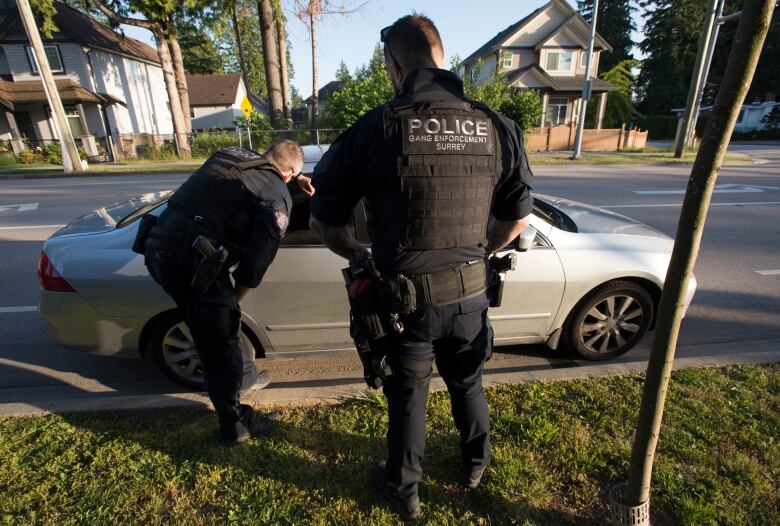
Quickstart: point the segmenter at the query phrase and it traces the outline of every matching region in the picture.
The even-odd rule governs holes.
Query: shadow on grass
[[[375,507],[384,505],[372,485],[370,471],[385,452],[384,429],[381,425],[382,415],[364,401],[355,400],[336,407],[325,407],[285,412],[282,424],[270,437],[252,440],[238,447],[225,447],[217,444],[215,416],[208,411],[197,409],[88,414],[76,413],[61,415],[71,425],[92,433],[106,441],[130,441],[149,451],[163,453],[178,473],[191,473],[192,465],[204,465],[253,478],[260,477],[293,486],[304,494],[322,497],[326,507],[343,498],[352,501],[363,517],[341,517],[340,523],[376,523]],[[520,496],[497,490],[495,480],[491,480],[494,470],[505,471],[494,462],[479,490],[469,492],[458,486],[460,467],[456,433],[453,429],[451,434],[428,437],[429,450],[424,465],[426,472],[419,491],[425,510],[421,523],[497,524],[529,522],[533,524],[591,524],[593,519],[555,510],[535,508]],[[370,434],[330,429],[336,420],[338,425],[359,427]],[[300,517],[291,521],[311,522],[312,517]]]

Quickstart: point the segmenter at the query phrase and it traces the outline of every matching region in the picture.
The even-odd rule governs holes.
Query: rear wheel
[[[178,311],[174,311],[158,320],[149,343],[149,349],[163,373],[172,380],[184,386],[195,389],[203,390],[205,386],[204,371],[190,332],[181,315]],[[246,360],[255,360],[255,348],[242,329],[240,336],[240,344]]]
[[[638,284],[627,281],[614,281],[598,287],[575,307],[566,323],[564,330],[565,341],[570,350],[589,360],[604,360],[618,356],[634,348],[648,331],[654,314],[652,298],[646,290]]]

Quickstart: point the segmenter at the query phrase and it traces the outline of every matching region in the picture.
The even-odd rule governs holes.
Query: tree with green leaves
[[[610,70],[617,66],[620,62],[633,59],[632,49],[634,45],[632,32],[637,28],[632,16],[636,8],[631,0],[600,0],[597,19],[597,32],[613,47],[613,51],[601,53],[599,66],[602,71]],[[590,23],[593,10],[593,0],[578,0],[578,9],[583,18]]]
[[[226,73],[241,73],[248,90],[259,98],[267,100],[267,91],[263,56],[262,39],[244,37],[254,37],[260,33],[259,18],[257,11],[257,4],[255,0],[224,0],[220,12],[222,16],[215,19],[213,26],[217,51],[221,58]]]
[[[616,86],[619,89],[608,94],[603,121],[604,128],[618,128],[622,125],[634,122],[640,115],[635,106],[632,95],[635,77],[631,69],[639,65],[639,61],[628,59],[619,63],[611,69],[600,74],[600,78]],[[595,124],[597,108],[597,104],[590,104],[587,109],[586,122]]]
[[[339,90],[333,93],[327,103],[323,120],[326,126],[333,128],[346,128],[350,126],[361,116],[370,110],[391,100],[394,95],[392,84],[385,70],[383,50],[378,43],[375,47],[370,63],[355,70],[354,76],[350,75],[344,64],[340,65],[337,76],[344,83]]]
[[[464,92],[467,97],[485,104],[515,121],[522,130],[528,130],[538,125],[542,112],[542,104],[538,91],[531,89],[521,90],[510,85],[506,73],[501,71],[495,71],[487,81],[477,83],[473,79],[480,77],[479,70],[481,66],[477,64],[472,75],[463,78]],[[458,74],[460,70],[460,59],[456,55],[451,62],[451,72]]]
[[[706,3],[699,0],[641,0],[640,5],[645,11],[644,39],[638,46],[647,56],[644,60],[637,81],[637,88],[639,99],[639,109],[642,113],[650,115],[668,114],[671,109],[685,105],[698,47],[698,42],[704,18]]]
[[[204,20],[189,16],[181,16],[176,18],[176,26],[179,40],[182,50],[182,58],[185,71],[190,74],[217,74],[224,73],[224,66],[220,55],[214,42],[214,38]]]

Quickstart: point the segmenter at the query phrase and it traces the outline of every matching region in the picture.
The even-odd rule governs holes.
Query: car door
[[[344,259],[328,250],[308,227],[309,215],[309,199],[300,191],[294,191],[293,196],[293,207],[287,232],[275,258],[258,289],[247,297],[242,307],[258,324],[266,334],[273,350],[273,355],[292,357],[320,351],[355,350],[349,334],[349,307],[341,271],[348,264]]]
[[[517,240],[498,253],[499,256],[515,251],[517,255],[516,269],[506,273],[502,303],[500,307],[490,309],[489,314],[494,331],[496,344],[523,343],[531,343],[544,341],[552,330],[551,326],[556,316],[561,303],[565,286],[565,277],[560,260],[555,249],[546,237],[552,226],[533,215],[530,224],[538,230],[533,247],[525,252],[516,252]]]

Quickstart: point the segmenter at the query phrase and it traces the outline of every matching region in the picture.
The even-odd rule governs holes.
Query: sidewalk
[[[210,405],[207,396],[201,392],[170,392],[163,394],[125,394],[101,385],[89,386],[84,383],[78,391],[72,386],[23,387],[0,391],[0,416],[12,416],[79,411],[151,409]],[[609,362],[591,362],[561,358],[559,354],[544,352],[539,356],[531,349],[520,348],[520,352],[498,352],[487,365],[484,380],[486,386],[541,381],[555,381],[628,374],[646,371],[646,351],[639,356],[633,353]],[[255,405],[299,406],[325,402],[334,402],[358,395],[366,390],[358,359],[355,355],[351,367],[332,371],[324,374],[315,372],[274,371],[281,366],[279,361],[264,362],[263,366],[268,367],[274,379],[268,388],[250,393],[242,399]],[[699,345],[685,345],[678,348],[674,369],[722,366],[736,364],[760,364],[780,362],[780,339],[769,339]],[[444,390],[445,386],[439,375],[435,374],[431,384],[432,390]]]

